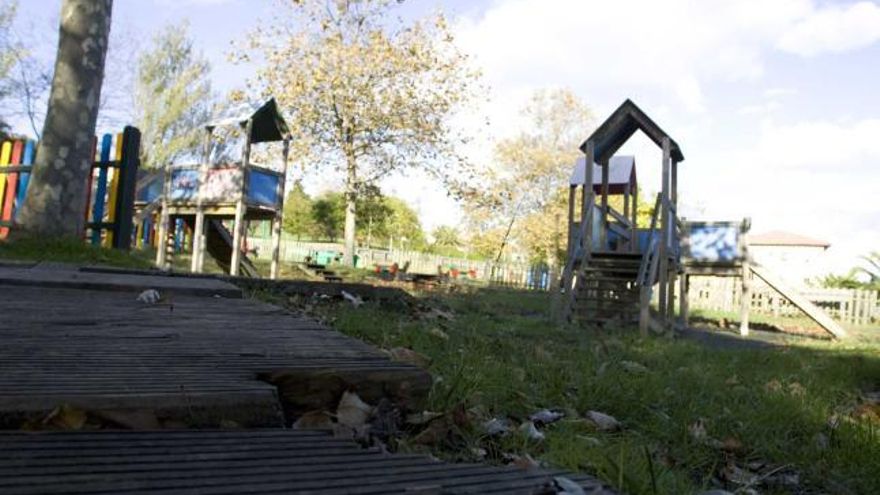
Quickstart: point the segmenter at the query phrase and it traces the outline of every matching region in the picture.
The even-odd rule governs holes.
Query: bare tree
[[[91,169],[92,142],[101,98],[101,89],[111,21],[112,0],[63,0],[60,20],[59,43],[47,114],[26,200],[17,218],[22,230],[29,233],[58,237],[83,235],[85,226],[86,193],[87,179]]]

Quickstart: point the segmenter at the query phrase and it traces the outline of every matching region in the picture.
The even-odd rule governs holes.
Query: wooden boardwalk
[[[285,430],[258,430],[256,431],[0,433],[0,493],[22,495],[28,494],[161,493],[235,494],[244,493],[374,494],[399,493],[443,494],[466,493],[554,494],[553,476],[565,476],[583,486],[588,494],[609,494],[596,481],[586,476],[565,475],[558,471],[516,469],[473,464],[448,464],[417,455],[385,454],[376,449],[364,449],[349,441],[335,439],[327,433]]]
[[[438,462],[425,456],[387,454],[323,432],[284,429],[290,418],[310,410],[335,405],[343,391],[352,389],[373,405],[385,396],[405,406],[426,396],[432,379],[423,369],[392,362],[374,348],[278,307],[242,298],[234,286],[215,280],[79,272],[63,267],[56,271],[46,265],[33,274],[34,267],[0,265],[0,431],[0,481],[0,494],[184,493],[189,494],[287,493],[504,493],[549,494],[558,492],[553,483],[557,472]],[[19,430],[37,425],[61,404],[85,411],[89,422],[83,430],[60,432],[25,432]],[[156,287],[167,297],[155,305],[137,301],[137,290]],[[611,494],[589,476],[567,476],[594,494]],[[87,430],[94,418],[106,430]]]
[[[0,428],[16,428],[25,420],[44,414],[63,402],[88,410],[150,410],[162,419],[197,427],[217,426],[224,420],[247,426],[282,426],[279,396],[289,398],[283,405],[290,413],[300,413],[337,398],[347,387],[355,387],[365,400],[376,400],[387,395],[404,402],[423,396],[431,386],[431,377],[421,369],[393,362],[372,347],[275,306],[244,299],[174,295],[156,305],[148,305],[136,300],[137,293],[116,290],[116,279],[112,277],[109,291],[0,284]]]

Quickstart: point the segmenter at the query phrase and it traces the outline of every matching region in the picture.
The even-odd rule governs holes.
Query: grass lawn
[[[862,342],[853,344],[797,339],[797,344],[767,349],[711,349],[695,342],[662,338],[639,339],[631,330],[596,332],[555,326],[550,319],[548,294],[510,291],[482,290],[461,294],[423,296],[426,306],[448,310],[452,319],[426,317],[424,310],[404,311],[368,303],[356,309],[348,304],[327,302],[312,309],[339,330],[386,349],[405,347],[430,357],[435,386],[425,410],[447,414],[426,426],[413,427],[395,446],[402,451],[428,451],[447,460],[481,460],[502,463],[527,455],[551,465],[594,474],[628,494],[693,493],[720,486],[743,493],[750,487],[764,493],[880,493],[880,407],[862,401],[863,394],[880,391],[880,346]],[[516,427],[542,407],[566,412],[565,419],[542,428],[545,440],[531,440]],[[622,425],[618,431],[600,431],[585,416],[589,410],[613,415]],[[490,438],[482,425],[494,417],[514,425],[511,433]],[[302,301],[287,300],[288,305],[301,306]]]
[[[135,250],[125,251],[93,246],[78,239],[48,239],[33,237],[17,239],[13,241],[0,241],[0,259],[28,261],[47,261],[68,263],[82,265],[109,265],[127,268],[147,269],[152,266],[152,252]]]

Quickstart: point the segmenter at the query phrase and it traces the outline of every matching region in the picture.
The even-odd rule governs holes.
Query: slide
[[[233,236],[223,224],[220,220],[208,220],[207,225],[207,233],[206,237],[207,251],[225,272],[229,274],[231,261],[233,245]],[[242,255],[240,269],[240,274],[247,277],[258,278],[259,274],[256,268],[246,255]]]
[[[789,287],[770,273],[765,268],[752,264],[750,267],[752,272],[758,277],[800,309],[819,325],[837,338],[843,338],[847,337],[846,331],[836,322],[832,319],[821,309],[805,298],[797,291]]]

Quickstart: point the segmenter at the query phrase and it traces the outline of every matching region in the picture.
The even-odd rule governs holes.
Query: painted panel
[[[268,173],[258,170],[252,169],[249,171],[248,190],[248,202],[268,206],[276,206],[278,202],[277,191],[279,179],[278,175]]]
[[[731,262],[737,260],[740,254],[737,247],[740,225],[728,224],[694,224],[688,226],[688,235],[685,243],[684,254],[685,258],[700,262]]]

